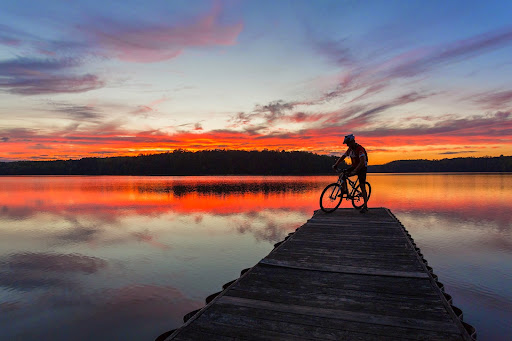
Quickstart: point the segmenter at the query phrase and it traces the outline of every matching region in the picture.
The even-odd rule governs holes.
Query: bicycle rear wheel
[[[352,204],[354,208],[358,209],[362,208],[364,204],[364,200],[362,194],[360,186],[359,185],[356,189],[356,193],[352,199]],[[370,183],[366,182],[365,185],[368,200],[370,199],[371,193],[371,187]]]
[[[336,210],[339,206],[343,197],[341,193],[341,186],[337,183],[332,183],[327,186],[323,191],[320,197],[320,206],[322,210],[327,213],[330,213]]]

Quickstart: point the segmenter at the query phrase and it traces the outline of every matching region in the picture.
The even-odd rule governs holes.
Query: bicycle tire
[[[320,209],[326,213],[330,213],[336,210],[339,206],[343,197],[338,195],[341,193],[341,186],[337,183],[332,183],[325,187],[325,188],[322,192],[320,199]]]
[[[362,196],[362,191],[361,193],[360,185],[358,185],[356,189],[356,193],[352,199],[352,204],[354,208],[358,209],[362,208],[364,204],[364,200]],[[365,182],[365,186],[367,193],[367,197],[368,201],[369,201],[371,194],[371,186],[369,182]]]

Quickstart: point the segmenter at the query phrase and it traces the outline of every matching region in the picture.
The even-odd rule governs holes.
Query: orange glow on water
[[[43,212],[61,215],[101,215],[103,219],[114,219],[118,215],[158,215],[170,213],[187,214],[205,214],[224,215],[257,212],[264,210],[303,212],[308,215],[318,208],[318,197],[325,185],[336,180],[336,177],[232,177],[32,177],[24,177],[27,181],[18,181],[19,177],[4,177],[0,179],[3,189],[0,193],[0,203],[4,215],[13,216],[22,215],[28,212]],[[464,175],[464,182],[455,174],[383,175],[369,173],[368,180],[372,185],[371,207],[393,207],[399,210],[412,211],[464,212],[469,216],[487,216],[488,206],[491,201],[495,212],[506,212],[512,199],[512,186],[498,175]],[[350,203],[344,202],[341,207],[351,207]]]

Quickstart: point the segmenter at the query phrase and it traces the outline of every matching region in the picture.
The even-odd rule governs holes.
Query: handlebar
[[[340,169],[336,167],[334,168],[333,166],[334,171],[339,174],[340,177],[348,178],[349,170],[347,169]]]

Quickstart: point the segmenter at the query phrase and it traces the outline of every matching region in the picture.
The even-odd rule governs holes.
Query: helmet
[[[351,141],[355,141],[355,138],[353,134],[348,134],[350,135],[346,135],[344,138],[344,139],[343,143],[346,144],[350,142]]]

